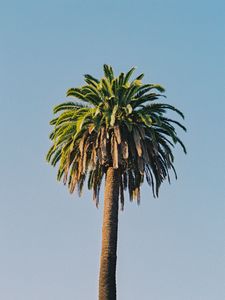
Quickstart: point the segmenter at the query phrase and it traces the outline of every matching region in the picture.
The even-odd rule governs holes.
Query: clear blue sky
[[[180,133],[189,151],[186,157],[178,147],[176,151],[176,167],[179,179],[163,186],[158,200],[153,199],[147,187],[143,186],[141,206],[126,201],[124,213],[120,213],[118,255],[118,300],[225,300],[225,240],[224,236],[225,218],[225,160],[224,156],[225,142],[224,134],[225,128],[224,114],[225,108],[225,4],[224,0],[206,1],[151,0],[133,1],[122,0],[68,1],[1,1],[0,5],[0,94],[1,108],[0,127],[1,131],[0,182],[0,298],[6,300],[97,300],[97,287],[101,238],[102,206],[97,210],[92,202],[89,191],[80,200],[76,194],[71,196],[63,185],[56,182],[56,170],[45,163],[45,154],[49,147],[48,135],[50,131],[49,121],[52,117],[52,107],[65,100],[65,93],[67,89],[81,84],[85,73],[101,76],[103,63],[112,64],[117,72],[126,71],[133,66],[138,66],[137,72],[144,72],[146,82],[161,83],[167,90],[167,101],[181,109],[186,115],[187,134]]]

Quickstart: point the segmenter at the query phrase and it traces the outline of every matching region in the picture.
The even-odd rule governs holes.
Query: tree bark
[[[103,227],[102,228],[102,248],[100,265],[99,286],[99,300],[116,300],[116,271],[117,249],[117,243],[118,221],[118,210],[119,188],[119,170],[109,167],[106,173],[106,177],[104,197]]]

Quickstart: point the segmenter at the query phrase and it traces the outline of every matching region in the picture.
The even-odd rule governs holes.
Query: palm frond
[[[130,69],[125,76],[124,80],[124,84],[125,86],[128,82],[130,78],[135,70],[135,67],[134,67]]]

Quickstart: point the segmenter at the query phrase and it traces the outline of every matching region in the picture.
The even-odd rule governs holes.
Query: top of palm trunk
[[[140,187],[145,179],[152,188],[153,197],[157,196],[161,183],[166,179],[170,180],[169,173],[171,169],[175,174],[173,148],[178,142],[186,153],[185,147],[177,135],[175,125],[186,130],[182,124],[166,115],[171,111],[184,118],[183,113],[172,105],[155,101],[163,97],[164,88],[158,84],[142,84],[144,73],[130,80],[135,68],[130,69],[128,73],[121,73],[118,77],[114,77],[112,66],[104,65],[104,77],[99,80],[88,74],[84,75],[85,84],[80,87],[69,89],[66,95],[73,98],[69,101],[56,106],[53,111],[59,115],[50,122],[54,127],[50,137],[53,143],[47,155],[47,160],[54,166],[59,163],[57,179],[67,184],[71,194],[77,188],[80,195],[86,178],[88,178],[88,188],[93,190],[93,197],[97,206],[99,201],[99,194],[102,178],[108,167],[112,167],[120,170],[120,201],[123,208],[124,201],[123,191],[128,188],[130,199],[140,201]]]

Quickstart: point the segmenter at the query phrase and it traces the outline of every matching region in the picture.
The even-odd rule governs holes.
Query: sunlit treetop
[[[116,78],[111,66],[104,65],[104,76],[99,80],[88,74],[84,75],[85,84],[81,87],[68,89],[67,96],[71,97],[71,101],[57,105],[52,112],[58,116],[49,123],[54,127],[50,137],[52,145],[47,155],[47,160],[54,166],[58,165],[58,173],[57,178],[67,184],[71,193],[77,188],[80,195],[86,178],[88,188],[93,190],[93,198],[98,206],[100,187],[104,175],[108,167],[119,169],[120,179],[120,201],[122,209],[124,204],[124,190],[128,189],[130,200],[140,201],[140,187],[144,180],[151,186],[154,197],[158,195],[160,185],[166,178],[170,183],[170,169],[177,177],[174,165],[174,157],[172,151],[176,143],[180,145],[186,154],[186,150],[184,145],[177,135],[175,126],[187,130],[181,123],[168,117],[169,110],[184,118],[183,113],[172,105],[155,101],[164,98],[164,88],[158,84],[143,84],[144,73],[131,80],[131,76],[136,68],[132,68],[128,73],[122,73]]]

